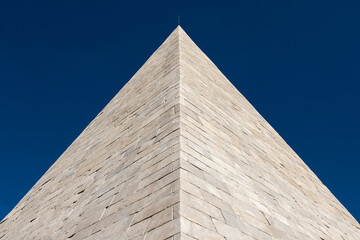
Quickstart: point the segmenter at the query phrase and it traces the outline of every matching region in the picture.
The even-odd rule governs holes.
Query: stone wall
[[[88,239],[152,239],[156,240],[221,239],[360,239],[360,225],[267,122],[261,116],[182,30],[179,26],[124,87],[98,115],[0,224],[0,239]]]

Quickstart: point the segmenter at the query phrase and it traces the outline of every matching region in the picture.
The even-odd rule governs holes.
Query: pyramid
[[[177,27],[173,32],[140,69],[59,158],[0,224],[0,239],[42,239],[46,240],[63,239],[153,239],[184,240],[197,239],[201,240],[228,239],[360,239],[360,225],[277,133],[193,42],[181,28]]]

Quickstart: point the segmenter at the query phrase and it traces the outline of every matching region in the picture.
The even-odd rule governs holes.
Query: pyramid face
[[[0,239],[161,239],[180,240],[199,239],[360,239],[360,225],[286,143],[192,41],[179,26],[71,145],[0,224]]]

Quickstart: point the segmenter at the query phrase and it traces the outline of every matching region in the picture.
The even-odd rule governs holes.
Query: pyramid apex
[[[180,24],[175,28],[178,29],[180,32],[180,30],[184,31]]]
[[[178,26],[174,29],[173,33],[175,33],[179,36],[178,37],[182,34],[185,33],[185,32],[181,26],[180,25],[176,25]]]

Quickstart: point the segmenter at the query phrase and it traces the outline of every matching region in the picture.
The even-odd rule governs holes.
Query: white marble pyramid
[[[44,240],[71,239],[145,239],[162,240],[265,239],[360,239],[360,225],[286,143],[183,31],[181,27],[177,28],[131,79],[79,136],[0,224],[0,239],[40,239]]]

